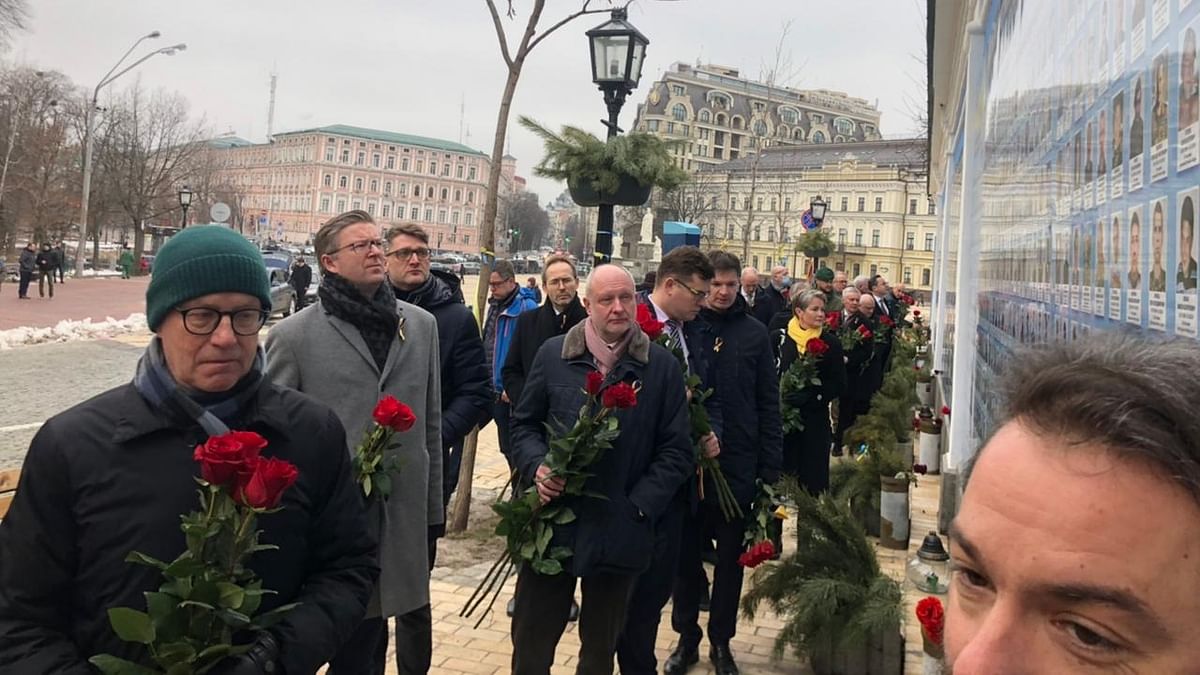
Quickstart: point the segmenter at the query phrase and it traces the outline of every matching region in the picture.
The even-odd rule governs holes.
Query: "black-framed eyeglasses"
[[[426,248],[402,248],[389,251],[385,255],[394,257],[403,262],[407,262],[415,255],[421,262],[429,259],[431,255],[430,249]]]
[[[332,255],[347,249],[356,255],[362,255],[370,250],[371,246],[381,251],[385,251],[385,245],[383,241],[378,239],[372,239],[355,242],[335,249],[329,252],[328,255]]]
[[[705,291],[701,291],[691,288],[687,283],[676,277],[671,277],[674,281],[686,289],[697,300],[703,300],[708,297],[709,293]]]
[[[248,336],[257,334],[265,324],[270,314],[268,311],[259,309],[244,309],[228,312],[205,307],[197,307],[185,309],[175,309],[182,317],[184,328],[191,334],[201,336],[209,335],[216,331],[222,320],[227,315],[230,319],[230,324],[234,333],[241,336]]]

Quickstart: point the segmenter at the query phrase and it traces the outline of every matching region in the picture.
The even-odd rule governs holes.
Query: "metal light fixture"
[[[650,41],[627,21],[627,11],[623,8],[617,8],[612,11],[608,21],[586,32],[590,43],[593,78],[594,82],[602,87],[617,85],[628,91],[636,87],[640,79],[646,46]]]
[[[182,226],[184,229],[187,225],[187,212],[193,200],[194,193],[192,191],[186,184],[178,192],[178,201],[183,211]]]
[[[828,205],[819,194],[810,201],[811,217],[818,227],[823,221],[825,217]]]
[[[936,532],[931,531],[925,537],[922,544],[915,557],[911,559],[907,567],[906,577],[921,591],[938,594],[948,593],[950,579],[949,566],[949,556]]]

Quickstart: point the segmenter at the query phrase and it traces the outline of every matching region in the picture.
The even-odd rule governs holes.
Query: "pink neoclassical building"
[[[456,142],[344,125],[334,125],[274,135],[271,143],[255,144],[236,138],[218,138],[211,143],[220,156],[221,178],[240,194],[241,227],[244,233],[307,244],[320,225],[338,212],[363,208],[384,227],[402,223],[418,223],[430,233],[431,245],[446,251],[479,253],[479,224],[482,219],[490,165],[489,158],[481,152]],[[515,159],[506,156],[501,166],[501,193],[514,190],[519,182],[515,174]]]

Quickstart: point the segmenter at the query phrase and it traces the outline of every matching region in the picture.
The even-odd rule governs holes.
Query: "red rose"
[[[839,312],[828,313],[826,317],[826,324],[833,330],[837,330],[840,328],[841,320],[841,313]]]
[[[295,483],[298,477],[298,469],[289,462],[275,458],[258,457],[255,461],[252,473],[244,476],[244,480],[235,497],[238,502],[246,506],[257,509],[273,509],[279,505],[283,493]]]
[[[913,310],[913,313],[914,317],[918,317],[921,316],[921,312],[918,308],[918,310]]]
[[[927,597],[918,602],[916,609],[916,615],[925,633],[934,644],[941,645],[944,627],[944,609],[940,600],[934,597]]]
[[[397,432],[403,432],[408,430],[416,423],[416,417],[411,408],[390,395],[387,395],[378,402],[373,412],[373,418],[380,426],[387,427]]]
[[[593,397],[599,394],[603,385],[604,377],[599,371],[591,371],[586,375],[585,389],[588,395]]]
[[[654,312],[646,305],[638,305],[636,319],[639,326],[646,335],[652,340],[656,340],[662,333],[664,329],[664,324],[656,319]]]
[[[806,344],[806,353],[819,358],[828,352],[829,348],[828,344],[819,338],[811,338]]]
[[[880,322],[885,326],[889,327],[894,326],[894,321],[890,317],[886,315],[882,315],[880,318]]]
[[[915,304],[915,300],[912,296],[908,295],[904,295],[904,301],[907,305],[911,306]]]
[[[633,386],[626,382],[620,382],[604,390],[602,397],[602,405],[606,408],[618,409],[631,408],[635,406],[637,401],[637,393]]]
[[[869,328],[864,324],[860,324],[857,329],[859,333],[863,339],[870,339],[873,335]]]
[[[267,441],[257,433],[244,431],[233,431],[222,435],[211,437],[203,444],[196,447],[193,458],[201,464],[201,475],[204,480],[213,485],[222,486],[228,485],[240,474],[249,473],[262,448],[266,447]]]
[[[951,413],[951,409],[947,406],[943,406],[941,410],[941,414],[944,416],[949,416]]]

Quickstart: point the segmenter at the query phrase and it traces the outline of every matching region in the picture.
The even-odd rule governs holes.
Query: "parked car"
[[[480,262],[469,261],[462,263],[461,267],[463,275],[478,275],[480,272]]]
[[[278,314],[285,318],[291,315],[296,310],[296,292],[288,282],[288,271],[276,268],[270,270],[270,290],[272,303],[271,316]]]
[[[319,265],[311,265],[312,273],[312,282],[307,290],[305,295],[306,299],[306,306],[319,302],[319,297],[317,291],[321,282],[321,271]]]
[[[450,272],[461,277],[463,273],[462,268],[462,262],[457,257],[447,253],[446,255],[438,256],[431,260],[431,269],[439,269]]]

